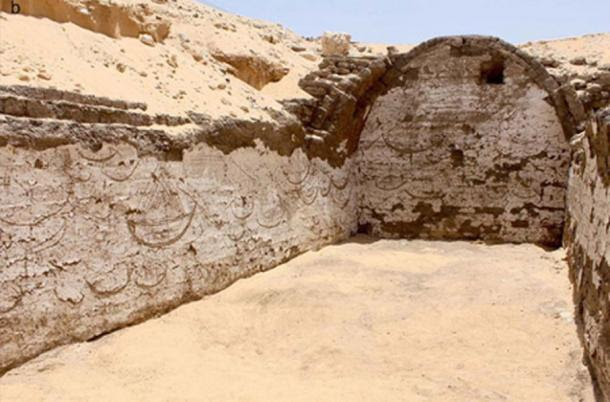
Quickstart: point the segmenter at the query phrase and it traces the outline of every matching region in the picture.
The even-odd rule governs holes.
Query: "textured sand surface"
[[[24,10],[23,15],[0,14],[0,85],[28,85],[46,87],[52,86],[60,89],[147,103],[151,112],[175,114],[190,110],[216,117],[231,115],[254,119],[268,119],[266,109],[280,110],[281,106],[275,100],[287,97],[309,97],[298,86],[298,77],[316,68],[321,59],[317,53],[317,45],[302,38],[276,24],[239,17],[189,0],[165,3],[120,0],[110,3],[104,0],[90,2],[94,6],[113,4],[113,11],[121,5],[128,6],[138,19],[152,16],[169,24],[169,34],[165,39],[150,46],[135,37],[112,37],[96,31],[97,27],[87,28],[71,22],[58,23],[54,14],[43,7]],[[240,74],[230,74],[238,71],[229,63],[256,70],[247,74],[253,82],[263,78],[271,66],[287,73],[283,82],[270,82],[260,90],[239,79]],[[88,4],[80,1],[66,0],[67,3]],[[65,18],[65,12],[56,12]]]
[[[576,65],[572,64],[565,67],[573,69],[578,72],[582,69],[590,68],[591,63],[601,66],[610,64],[610,32],[593,34],[570,38],[551,40],[544,40],[525,43],[519,46],[524,50],[540,57],[551,57],[556,59],[562,63],[568,63],[578,57],[584,57],[589,66],[585,65]]]
[[[588,374],[580,363],[581,352],[573,323],[570,289],[562,251],[548,252],[531,245],[488,246],[463,242],[378,241],[360,237],[346,243],[306,254],[276,269],[239,282],[222,293],[182,307],[158,319],[114,333],[93,342],[68,346],[49,352],[0,378],[0,401],[72,400],[104,401],[113,400],[180,401],[193,400],[227,401],[398,400],[471,401],[475,400],[562,401],[592,400]]]

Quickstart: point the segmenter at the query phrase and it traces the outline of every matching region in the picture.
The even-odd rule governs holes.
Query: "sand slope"
[[[189,110],[217,117],[230,115],[263,119],[267,116],[264,108],[280,110],[281,106],[275,101],[287,97],[308,97],[297,85],[298,78],[315,68],[320,60],[317,44],[306,40],[276,24],[253,20],[226,13],[193,1],[97,1],[58,0],[50,2],[21,2],[24,8],[21,16],[0,12],[0,85],[27,85],[49,87],[148,103],[150,112],[176,114]],[[168,31],[165,36],[150,39],[136,31],[117,28],[124,13],[135,21],[153,21],[164,24]],[[102,7],[108,11],[96,20],[86,17],[95,14]],[[9,5],[3,0],[1,10]],[[279,86],[281,78],[287,79]]]
[[[0,0],[0,34],[0,85],[26,85],[55,88],[120,99],[147,103],[150,112],[183,115],[189,110],[215,117],[229,116],[262,120],[269,120],[269,110],[282,110],[279,100],[310,97],[298,85],[298,80],[317,68],[322,59],[320,41],[303,38],[280,25],[234,15],[191,0],[166,1],[118,0],[21,0],[22,14],[14,15],[6,12],[10,7],[10,0]],[[543,41],[524,44],[523,49],[539,57],[551,57],[560,61],[561,67],[576,76],[590,74],[591,65],[573,66],[567,62],[578,55],[600,64],[610,63],[610,33],[554,41]],[[354,43],[350,50],[351,56],[385,56],[389,45]],[[396,51],[405,52],[411,49],[412,45],[396,45]]]
[[[573,323],[570,290],[562,250],[550,253],[531,245],[486,246],[463,242],[383,241],[357,240],[304,255],[274,270],[240,282],[220,294],[180,308],[164,317],[112,334],[94,342],[63,347],[42,356],[0,378],[1,401],[54,400],[256,401],[417,400],[470,401],[474,400],[565,401],[593,400],[587,373],[580,363],[581,352]]]

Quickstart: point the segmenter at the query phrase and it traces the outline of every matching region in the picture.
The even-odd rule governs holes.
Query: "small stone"
[[[543,66],[551,68],[555,68],[559,67],[560,63],[556,60],[550,57],[544,57],[540,59],[540,62]]]
[[[178,33],[178,38],[179,38],[181,42],[185,43],[189,43],[190,42],[190,38],[189,40],[183,33]]]
[[[562,310],[556,314],[556,318],[564,320],[564,321],[569,323],[573,322],[573,314],[568,311],[566,311]]]
[[[301,56],[305,59],[311,61],[316,61],[318,59],[316,55],[309,53],[302,53]]]
[[[339,33],[325,32],[321,38],[322,56],[348,56],[351,44],[351,35],[343,33]]]
[[[310,134],[306,134],[308,135],[305,135],[305,140],[308,141],[319,143],[323,143],[324,141],[325,140],[321,137],[317,135]]]
[[[590,93],[585,90],[580,90],[576,92],[578,100],[582,103],[584,104],[588,104],[591,100],[591,98]]]
[[[584,57],[577,57],[570,60],[570,63],[574,65],[586,65],[587,63],[586,58]]]
[[[141,34],[139,37],[140,41],[145,44],[149,46],[154,46],[155,44],[154,38],[151,35],[147,34]]]
[[[291,49],[292,50],[295,52],[302,52],[306,50],[306,48],[298,46],[292,46]]]
[[[22,74],[20,75],[19,75],[18,79],[22,81],[30,81],[30,77],[28,75]]]
[[[175,55],[171,55],[167,60],[168,65],[169,65],[174,68],[177,68],[178,66],[177,59]]]
[[[122,63],[118,63],[116,66],[117,70],[122,73],[126,71],[126,65]]]
[[[272,44],[276,44],[279,43],[279,39],[272,35],[263,35],[262,38],[266,41]]]
[[[606,71],[610,71],[610,64],[605,64],[598,67],[601,70]]]
[[[586,88],[586,84],[587,85],[585,80],[577,78],[578,79],[574,79],[569,83],[577,90],[578,90]]]
[[[610,71],[608,72],[601,72],[597,78],[597,82],[602,85],[607,87],[610,86]]]
[[[589,83],[586,88],[588,92],[593,94],[600,93],[601,93],[603,89],[602,86],[596,83]]]
[[[336,70],[336,74],[342,75],[346,75],[350,74],[350,70],[346,68],[339,68]]]
[[[246,113],[250,112],[249,111],[249,108],[245,106],[241,106],[240,109]]]
[[[51,80],[51,75],[46,72],[41,72],[37,75],[38,77],[38,78],[46,80]]]
[[[220,84],[218,84],[217,89],[223,90],[226,89],[227,85],[226,87],[226,84],[222,83]]]

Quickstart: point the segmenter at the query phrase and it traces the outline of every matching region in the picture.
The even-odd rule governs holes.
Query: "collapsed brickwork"
[[[287,113],[269,112],[269,120],[212,119],[196,112],[185,117],[146,113],[146,105],[62,91],[18,86],[0,88],[0,372],[55,346],[92,337],[144,319],[223,288],[238,279],[272,267],[297,254],[347,237],[358,229],[386,237],[531,242],[559,246],[568,209],[565,244],[569,249],[578,321],[588,360],[602,389],[608,389],[608,227],[608,143],[607,114],[599,113],[584,137],[572,137],[583,128],[589,114],[609,100],[610,87],[591,85],[578,89],[568,79],[550,75],[538,61],[503,41],[485,37],[453,37],[433,39],[404,54],[389,54],[386,58],[328,56],[316,71],[303,78],[300,86],[313,97],[283,101]],[[569,141],[578,144],[568,181]],[[591,78],[592,84],[605,85],[606,75]]]
[[[307,133],[307,137],[310,141],[309,147],[311,153],[324,159],[334,166],[341,166],[346,158],[354,154],[358,146],[358,137],[364,123],[366,113],[369,106],[369,97],[372,89],[386,72],[388,67],[388,60],[383,58],[367,57],[347,57],[333,56],[325,59],[320,65],[319,71],[313,72],[302,79],[300,83],[301,87],[314,98],[305,100],[297,99],[284,102],[285,107],[299,117]]]

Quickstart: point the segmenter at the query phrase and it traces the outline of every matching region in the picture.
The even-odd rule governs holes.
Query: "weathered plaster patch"
[[[304,251],[346,238],[355,229],[354,179],[348,168],[332,168],[319,159],[310,160],[298,149],[288,158],[271,152],[258,141],[256,148],[240,148],[227,155],[202,143],[184,152],[184,161],[162,161],[154,157],[138,157],[135,147],[126,143],[104,144],[96,153],[77,145],[68,145],[36,151],[8,146],[0,149],[0,256],[3,263],[0,275],[0,369],[4,370],[51,347],[77,339],[85,340],[222,289],[238,279],[272,267]]]

